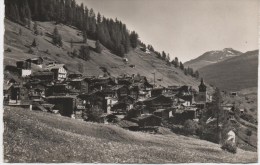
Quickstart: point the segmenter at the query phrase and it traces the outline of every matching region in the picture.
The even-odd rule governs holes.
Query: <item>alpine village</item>
[[[248,89],[254,87],[255,91],[244,90],[238,84],[238,88],[223,88],[224,81],[219,77],[220,85],[219,89],[217,81],[211,81],[204,68],[212,66],[195,66],[193,62],[183,63],[176,58],[171,60],[170,55],[163,51],[159,52],[154,49],[152,45],[147,45],[140,40],[138,34],[134,31],[129,31],[121,21],[96,14],[93,9],[78,3],[74,0],[5,0],[4,67],[4,80],[3,84],[4,102],[4,162],[38,162],[53,163],[57,162],[114,163],[160,163],[205,162],[238,162],[248,163],[257,162],[257,74],[255,74],[256,84],[244,88]],[[217,53],[226,56],[230,62],[234,58],[253,56],[258,57],[258,50],[244,53],[228,48],[222,50],[208,52],[204,54]],[[257,73],[257,63],[254,71]],[[222,60],[219,65],[226,61]]]

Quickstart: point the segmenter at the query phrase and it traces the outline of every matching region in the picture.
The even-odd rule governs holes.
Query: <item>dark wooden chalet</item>
[[[18,84],[16,84],[4,82],[3,87],[4,100],[4,104],[7,105],[11,103],[12,104],[17,104],[21,101],[20,90],[20,85]]]
[[[159,126],[161,126],[162,122],[162,118],[159,117],[154,115],[143,115],[141,116],[136,118],[132,118],[128,120],[136,123],[140,126],[139,127]]]
[[[54,73],[50,71],[39,71],[34,73],[31,75],[32,80],[33,79],[35,79],[40,80],[44,82],[52,82],[54,79]]]
[[[43,58],[41,57],[34,57],[36,58],[27,59],[26,61],[34,64],[40,67],[41,68],[42,68],[43,62]]]
[[[156,97],[152,97],[147,99],[143,101],[144,105],[146,105],[146,107],[149,111],[149,113],[153,113],[150,111],[153,111],[159,109],[164,109],[171,108],[173,104],[172,100],[171,99],[166,97],[162,95],[160,95]]]
[[[84,76],[81,74],[75,73],[71,73],[68,75],[68,79],[82,78]]]
[[[122,120],[120,121],[116,124],[116,125],[122,128],[127,129],[133,131],[135,131],[139,129],[139,125],[137,123],[126,120]]]
[[[59,113],[64,116],[70,117],[74,114],[76,107],[76,97],[72,96],[48,96],[50,97],[46,97],[47,102],[51,104],[54,104],[55,105],[54,108],[55,109],[59,110]]]
[[[163,119],[170,119],[168,118],[172,117],[172,109],[168,108],[169,109],[159,109],[153,112],[155,113],[152,113],[156,116],[161,117]]]
[[[83,105],[86,105],[86,107],[90,107],[97,106],[101,108],[102,110],[103,108],[104,113],[107,113],[108,106],[107,99],[106,95],[101,91],[99,90],[95,90],[97,91],[93,91],[89,93],[83,93],[78,95],[77,97],[81,99],[83,101]]]
[[[89,80],[88,82],[87,78],[82,77],[80,78],[74,78],[67,81],[68,83],[68,87],[70,90],[73,89],[79,92],[81,92],[88,93],[89,91]]]
[[[103,77],[99,78],[89,78],[87,79],[89,83],[89,87],[90,91],[97,90],[102,90],[106,88],[110,88],[112,86],[116,85],[115,81],[112,80],[114,79],[107,77]]]
[[[68,92],[68,88],[66,83],[56,83],[58,84],[48,85],[47,86],[45,94],[47,96],[53,96],[66,95]]]
[[[154,97],[164,94],[166,89],[162,87],[163,88],[155,88],[151,90],[151,97]]]
[[[135,99],[130,96],[123,96],[125,97],[121,97],[118,102],[113,105],[111,109],[111,111],[113,111],[115,113],[121,114],[125,114],[131,109],[132,109],[135,102]]]
[[[31,62],[25,61],[17,61],[16,63],[17,69],[31,69]]]
[[[111,90],[115,92],[115,97],[119,98],[120,99],[122,97],[128,96],[129,94],[129,90],[127,86],[125,85],[116,85],[112,87],[111,86]]]

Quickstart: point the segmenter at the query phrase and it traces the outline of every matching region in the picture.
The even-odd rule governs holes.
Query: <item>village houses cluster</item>
[[[135,129],[148,126],[160,126],[163,120],[174,116],[184,120],[190,119],[195,120],[199,118],[202,110],[208,102],[211,102],[211,97],[207,92],[207,88],[202,79],[197,91],[190,86],[185,85],[179,86],[172,86],[164,87],[149,83],[145,76],[137,75],[123,75],[116,77],[104,77],[84,76],[80,74],[70,73],[64,64],[58,64],[54,62],[44,64],[43,58],[37,57],[38,58],[29,59],[22,61],[17,61],[16,66],[23,81],[19,82],[12,78],[4,80],[4,105],[26,107],[32,110],[37,110],[49,112],[77,119],[82,119],[84,113],[93,107],[97,107],[104,112],[100,117],[100,122],[113,122],[124,128],[131,129]],[[32,65],[39,67],[42,71],[34,71],[32,74]]]

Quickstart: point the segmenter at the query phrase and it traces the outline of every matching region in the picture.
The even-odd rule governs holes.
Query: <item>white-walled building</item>
[[[64,64],[53,64],[49,65],[45,68],[48,70],[53,72],[54,74],[54,79],[61,81],[64,81],[67,77],[67,69]]]

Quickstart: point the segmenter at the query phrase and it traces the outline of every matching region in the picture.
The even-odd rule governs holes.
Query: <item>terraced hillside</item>
[[[4,156],[5,162],[43,162],[47,163],[70,162],[85,162],[92,163],[96,162],[109,163],[166,163],[211,162],[230,162],[249,163],[257,162],[257,153],[238,149],[238,153],[234,154],[221,150],[219,145],[206,141],[174,134],[161,135],[157,135],[145,133],[128,131],[113,125],[109,125],[90,123],[42,112],[29,111],[24,109],[10,108],[6,107],[4,111],[4,124],[5,128],[4,135]]]
[[[130,51],[126,56],[129,61],[126,65],[121,57],[116,56],[107,49],[103,47],[103,50],[101,54],[96,53],[95,51],[91,51],[90,55],[91,59],[87,61],[68,55],[68,52],[72,52],[74,49],[78,51],[81,45],[85,45],[82,42],[82,33],[75,28],[60,24],[56,25],[52,22],[38,22],[38,28],[41,35],[35,36],[32,31],[17,24],[5,19],[5,50],[10,47],[11,52],[5,51],[4,58],[4,65],[15,65],[16,61],[34,57],[36,56],[40,56],[44,58],[46,64],[50,61],[55,61],[66,64],[66,65],[70,72],[79,72],[79,65],[83,65],[83,75],[92,75],[96,76],[103,75],[104,73],[101,68],[105,68],[113,76],[117,76],[121,74],[138,74],[147,76],[148,80],[152,82],[154,78],[152,73],[155,71],[156,75],[156,83],[164,86],[171,85],[181,85],[185,84],[193,86],[197,88],[199,82],[190,76],[185,76],[182,71],[171,66],[167,66],[165,61],[158,59],[154,53],[148,54],[138,49]],[[62,37],[63,45],[62,49],[53,45],[50,35],[52,33],[55,25],[57,28]],[[38,45],[33,54],[28,53],[30,45],[32,44],[33,39],[36,39]],[[87,43],[90,47],[95,48],[95,41],[91,40],[88,40]],[[20,36],[18,32],[21,27],[22,35]],[[71,49],[71,39],[73,42],[73,46]],[[134,69],[128,65],[135,65]]]

